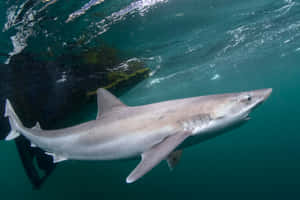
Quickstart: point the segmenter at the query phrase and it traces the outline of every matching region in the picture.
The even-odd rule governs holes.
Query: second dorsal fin
[[[38,121],[37,123],[36,121],[36,125],[31,129],[41,130],[41,127]]]
[[[126,105],[122,103],[119,99],[112,94],[110,92],[103,88],[99,88],[97,91],[97,98],[98,110],[97,119],[99,119],[101,115],[112,110],[113,108],[118,107],[125,107]]]

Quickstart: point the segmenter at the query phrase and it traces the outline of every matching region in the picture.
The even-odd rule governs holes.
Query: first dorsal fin
[[[121,102],[121,101],[108,91],[107,90],[103,88],[99,88],[97,91],[97,99],[98,109],[97,120],[103,114],[112,110],[113,108],[118,107],[125,107],[126,105]]]

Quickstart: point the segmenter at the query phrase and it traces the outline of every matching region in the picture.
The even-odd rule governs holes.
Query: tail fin
[[[12,140],[18,137],[21,134],[17,131],[24,126],[16,114],[9,100],[7,98],[6,103],[5,112],[4,116],[9,118],[9,122],[10,124],[11,130],[7,137],[6,136],[5,140]]]

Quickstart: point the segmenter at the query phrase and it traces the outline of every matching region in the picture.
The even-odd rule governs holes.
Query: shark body
[[[33,148],[36,146],[44,150],[53,157],[53,162],[59,162],[70,159],[73,160],[111,160],[132,158],[141,156],[141,161],[126,179],[127,183],[132,183],[144,175],[163,160],[166,159],[170,168],[175,167],[182,153],[182,149],[223,133],[228,129],[248,120],[248,115],[253,109],[266,100],[271,93],[273,89],[265,89],[246,92],[204,96],[169,101],[139,106],[127,106],[109,92],[104,89],[97,89],[98,112],[97,119],[75,126],[67,128],[55,130],[42,130],[38,124],[32,128],[25,128],[7,99],[6,104],[5,116],[9,118],[11,127],[11,131],[5,140],[13,140],[21,134],[27,138],[31,143]]]

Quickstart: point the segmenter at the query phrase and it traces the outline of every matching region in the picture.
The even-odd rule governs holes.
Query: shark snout
[[[252,92],[254,99],[256,99],[251,107],[251,109],[252,109],[263,103],[265,101],[266,101],[271,94],[272,92],[272,88],[266,88],[268,89],[263,89],[254,91]]]
[[[272,88],[267,88],[269,89],[265,89],[264,92],[264,101],[270,96],[272,92]]]
[[[261,101],[262,102],[263,102],[268,99],[269,95],[270,96],[272,92],[272,88],[266,88],[268,89],[264,89],[258,90],[256,95],[259,97],[260,97]],[[256,93],[256,92],[257,91],[253,92]]]

